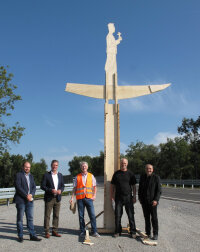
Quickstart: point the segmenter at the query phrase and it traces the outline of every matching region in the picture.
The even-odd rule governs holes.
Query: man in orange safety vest
[[[80,232],[80,237],[85,237],[86,232],[85,227],[85,222],[84,218],[85,206],[86,208],[90,219],[91,225],[91,235],[95,237],[100,237],[100,236],[97,231],[95,214],[93,202],[96,198],[96,194],[97,190],[96,185],[96,180],[92,174],[88,172],[88,163],[83,161],[84,162],[80,162],[81,173],[78,174],[75,178],[73,187],[74,186],[71,199],[70,200],[70,204],[72,203],[74,199],[74,195],[76,195],[77,204],[78,208],[79,218],[80,229],[81,233]]]

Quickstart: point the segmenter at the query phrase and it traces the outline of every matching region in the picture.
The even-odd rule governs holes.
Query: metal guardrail
[[[7,204],[9,207],[10,199],[13,199],[15,192],[15,188],[13,187],[11,188],[0,188],[0,199],[5,199],[7,200]],[[71,182],[70,184],[65,184],[64,187],[65,185],[64,189],[64,192],[69,192],[73,190],[73,185]],[[44,195],[44,191],[39,187],[41,186],[36,186],[36,191],[35,195]]]
[[[165,180],[166,179],[161,179],[161,184],[163,185],[170,186],[168,185],[173,185],[174,187],[178,186],[182,186],[184,188],[186,186],[191,186],[192,188],[192,189],[196,186],[200,186],[200,180],[171,180],[173,179],[169,180],[171,179]]]

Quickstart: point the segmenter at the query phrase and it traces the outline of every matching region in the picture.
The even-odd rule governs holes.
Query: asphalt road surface
[[[179,188],[176,188],[162,187],[162,198],[175,200],[179,200],[183,201],[196,203],[200,204],[200,190],[198,189]]]
[[[49,240],[44,238],[43,224],[44,216],[44,204],[43,200],[36,200],[34,203],[34,218],[35,228],[38,236],[42,238],[41,242],[30,241],[28,232],[26,228],[24,228],[24,240],[23,244],[17,242],[16,221],[16,209],[14,204],[11,204],[8,208],[6,205],[0,206],[0,252],[10,252],[14,251],[27,252],[40,251],[44,252],[59,251],[83,252],[88,251],[100,252],[127,251],[164,252],[168,251],[177,252],[183,252],[187,251],[200,252],[200,217],[200,204],[161,199],[158,207],[159,225],[159,238],[157,247],[152,247],[142,244],[140,239],[133,239],[129,238],[127,233],[124,233],[121,237],[114,239],[111,234],[107,234],[103,235],[99,238],[90,237],[94,245],[90,246],[82,244],[82,241],[79,237],[79,229],[78,214],[73,214],[69,209],[69,196],[64,196],[62,200],[60,215],[59,232],[62,236],[61,238],[53,237],[51,236]],[[135,205],[135,213],[136,227],[144,231],[144,220],[141,207],[138,201]],[[103,210],[103,197],[104,193],[103,188],[99,188],[96,201],[94,202],[96,215]],[[127,217],[124,210],[122,221],[123,227],[126,227],[128,222]],[[97,227],[103,227],[103,214],[97,220]],[[86,213],[86,223],[89,219]],[[25,217],[24,219],[24,224],[26,224]]]

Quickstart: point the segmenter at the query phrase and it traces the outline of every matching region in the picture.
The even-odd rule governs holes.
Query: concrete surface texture
[[[26,226],[24,229],[24,241],[22,244],[17,242],[16,223],[16,212],[15,205],[11,204],[9,207],[5,206],[0,206],[0,251],[4,252],[11,251],[45,251],[98,251],[149,251],[147,252],[156,251],[162,252],[169,251],[177,252],[190,251],[196,252],[200,251],[200,228],[200,220],[199,216],[200,210],[200,204],[195,204],[183,202],[179,202],[161,199],[158,209],[159,223],[159,228],[160,226],[158,244],[156,247],[152,247],[142,244],[140,240],[136,240],[129,238],[127,234],[123,234],[120,238],[112,238],[112,235],[107,234],[97,238],[90,237],[94,245],[90,246],[82,244],[83,240],[79,239],[79,229],[78,214],[73,214],[69,209],[69,196],[62,197],[62,203],[60,215],[59,233],[62,234],[62,238],[52,237],[51,235],[50,239],[45,239],[43,230],[44,204],[43,200],[39,200],[35,201],[34,218],[35,228],[38,236],[42,238],[41,242],[30,241]],[[135,216],[137,228],[144,230],[144,221],[141,207],[138,201],[135,205]],[[104,192],[102,188],[99,188],[96,201],[95,202],[95,210],[97,214],[103,210],[103,196]],[[122,220],[123,226],[126,227],[128,222],[125,210]],[[103,225],[103,215],[97,219],[97,225],[102,228]],[[86,223],[89,219],[87,213],[86,214]]]

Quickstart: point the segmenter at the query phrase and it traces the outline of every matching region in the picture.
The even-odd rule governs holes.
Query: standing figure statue
[[[117,55],[117,46],[120,42],[122,39],[121,34],[122,33],[118,32],[118,37],[117,41],[113,35],[113,34],[115,31],[115,27],[113,23],[110,23],[109,22],[108,27],[109,32],[106,38],[107,44],[107,58],[105,66],[106,76],[108,82],[106,83],[109,85],[113,85],[113,74],[116,74],[117,72],[116,53]]]

